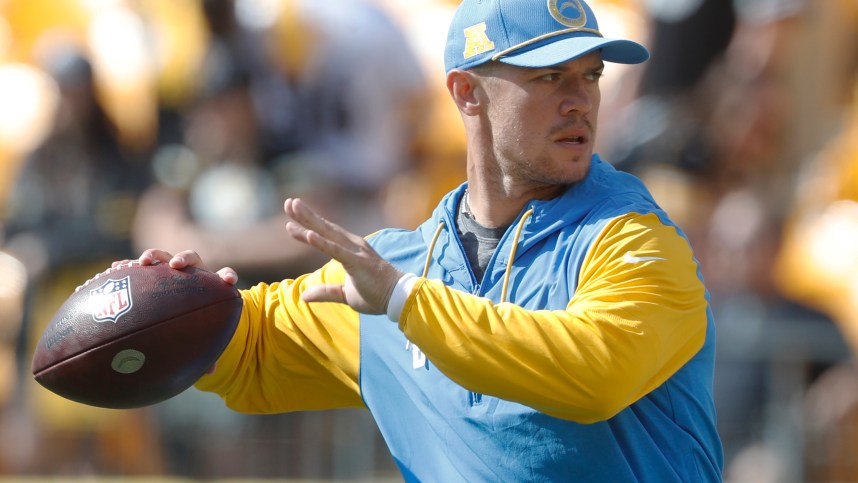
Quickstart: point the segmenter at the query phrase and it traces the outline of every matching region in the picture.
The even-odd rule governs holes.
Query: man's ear
[[[457,69],[453,69],[447,75],[447,88],[453,100],[461,112],[465,115],[474,115],[478,113],[482,107],[482,103],[485,96],[481,95],[481,90],[484,88],[479,77],[473,73],[465,70]]]

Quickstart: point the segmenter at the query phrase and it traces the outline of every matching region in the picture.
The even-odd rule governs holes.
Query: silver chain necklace
[[[462,214],[467,216],[473,219],[474,218],[469,206],[469,192],[467,188],[464,193],[460,208]]]

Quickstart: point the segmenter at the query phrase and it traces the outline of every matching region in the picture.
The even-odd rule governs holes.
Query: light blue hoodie
[[[686,236],[671,222],[637,178],[618,171],[595,156],[589,176],[554,200],[530,202],[500,243],[482,281],[475,281],[454,227],[456,211],[466,185],[446,195],[431,217],[415,231],[385,230],[369,239],[378,252],[401,269],[493,301],[490,309],[475,297],[448,299],[462,294],[441,293],[429,283],[414,289],[399,326],[380,316],[361,315],[360,388],[365,403],[373,414],[393,456],[407,481],[497,481],[688,482],[721,480],[722,448],[716,429],[712,389],[715,341],[715,329],[706,291],[698,300],[704,342],[652,389],[605,419],[585,423],[548,415],[529,406],[472,390],[482,385],[478,376],[468,388],[456,383],[440,369],[469,364],[477,374],[481,366],[494,367],[494,377],[505,377],[504,365],[480,356],[474,341],[474,352],[449,328],[468,327],[490,320],[475,310],[493,311],[503,299],[527,310],[586,310],[586,301],[570,305],[587,271],[597,264],[596,253],[611,253],[606,232],[619,217],[651,215],[683,241]],[[514,386],[527,360],[509,364],[509,385]],[[662,256],[626,259],[636,270],[642,260],[665,260]],[[551,354],[558,367],[564,366],[567,353]],[[512,252],[515,260],[510,268],[505,262]],[[470,380],[467,375],[455,374],[456,381]],[[623,348],[617,347],[612,357],[623,354]],[[608,280],[606,286],[627,282]],[[614,363],[609,357],[596,362]],[[691,276],[701,280],[698,269]],[[646,321],[630,321],[645,327]]]

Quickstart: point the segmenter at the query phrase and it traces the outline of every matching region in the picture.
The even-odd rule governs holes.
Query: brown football
[[[242,309],[242,300],[237,290],[214,273],[197,268],[174,269],[163,263],[147,266],[132,262],[102,272],[76,289],[58,310],[44,331],[35,350],[32,363],[33,376],[42,386],[65,398],[92,406],[123,409],[152,405],[177,395],[190,387],[214,364],[234,334]]]

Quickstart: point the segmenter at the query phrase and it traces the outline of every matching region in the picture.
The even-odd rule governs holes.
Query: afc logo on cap
[[[463,54],[465,59],[493,50],[496,46],[489,38],[486,33],[487,26],[485,22],[480,23],[464,29],[464,33],[466,40]]]

